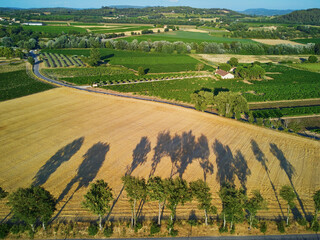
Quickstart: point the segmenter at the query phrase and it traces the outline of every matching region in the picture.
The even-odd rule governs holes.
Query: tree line
[[[259,227],[263,233],[268,229],[265,222],[259,224],[257,215],[260,210],[267,210],[268,203],[258,190],[253,190],[249,195],[243,188],[237,188],[234,184],[227,182],[222,183],[217,193],[221,201],[221,212],[218,213],[217,208],[213,203],[213,192],[205,181],[199,180],[188,182],[179,177],[163,179],[157,176],[150,177],[147,181],[143,178],[126,175],[122,177],[123,187],[125,191],[132,211],[131,218],[131,227],[134,229],[142,225],[137,216],[137,205],[148,201],[157,203],[158,207],[158,213],[157,220],[151,227],[153,234],[160,231],[163,209],[166,208],[170,211],[170,215],[167,224],[168,235],[176,236],[179,232],[174,228],[177,212],[177,207],[192,201],[197,201],[197,208],[203,212],[204,223],[207,227],[213,218],[221,219],[219,231],[235,233],[235,224],[240,223],[246,220],[249,226],[249,230]],[[56,200],[53,195],[42,187],[36,186],[32,186],[28,188],[20,188],[9,194],[0,187],[0,199],[8,198],[8,204],[15,218],[26,223],[30,228],[31,235],[36,232],[36,225],[41,223],[43,229],[45,229],[49,221],[51,221],[56,208]],[[82,202],[82,206],[99,217],[98,225],[90,225],[88,230],[91,235],[96,234],[98,230],[103,231],[102,219],[108,213],[110,214],[112,206],[115,202],[113,190],[104,180],[98,180],[91,184]],[[283,185],[279,191],[281,198],[287,202],[287,213],[285,219],[285,225],[289,227],[291,211],[295,208],[295,201],[297,196],[293,188],[288,185]],[[313,194],[314,207],[315,211],[309,227],[316,232],[320,230],[318,218],[318,213],[320,209],[320,189]],[[2,223],[0,226],[0,236],[5,237],[9,232],[7,225]],[[108,226],[104,231],[106,235],[111,236],[112,231]],[[284,226],[282,221],[278,228],[280,232]]]

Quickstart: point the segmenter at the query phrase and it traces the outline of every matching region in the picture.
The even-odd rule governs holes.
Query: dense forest
[[[286,15],[280,16],[276,18],[275,19],[276,22],[287,23],[303,24],[318,25],[320,24],[320,9],[314,8],[316,9],[311,9],[305,10],[295,11],[291,13]]]

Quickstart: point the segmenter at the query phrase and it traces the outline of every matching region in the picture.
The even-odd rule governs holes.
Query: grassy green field
[[[309,43],[320,43],[320,38],[315,38],[313,39],[299,39],[291,40],[298,43],[306,44]]]
[[[303,63],[299,64],[292,64],[292,66],[303,70],[311,71],[316,72],[320,72],[320,63]]]
[[[145,69],[150,73],[162,73],[171,72],[194,71],[199,61],[187,55],[175,54],[151,53],[126,51],[106,49],[100,49],[101,56],[104,61],[109,63],[113,65],[121,65],[131,69],[137,70],[141,66]],[[70,55],[89,56],[90,52],[90,49],[61,49],[59,50],[43,50],[43,52],[57,53],[61,54]],[[205,66],[205,70],[213,70],[210,66]]]
[[[150,35],[132,36],[125,38],[127,41],[131,41],[135,39],[139,41],[149,41],[147,40],[156,41],[160,41],[164,40],[172,42],[179,41],[181,41],[189,43],[194,42],[198,43],[205,42],[229,43],[234,42],[248,42],[253,43],[255,42],[249,39],[242,39],[228,38],[222,37],[223,33],[219,33],[221,36],[212,36],[206,33],[187,32],[183,31],[175,31],[173,32],[165,33]]]
[[[63,32],[65,33],[69,33],[70,31],[74,31],[78,32],[83,33],[87,32],[86,29],[77,27],[69,26],[23,26],[23,28],[27,30],[31,30],[37,32],[41,32],[58,34]]]
[[[115,86],[108,86],[107,89],[123,92],[130,92],[154,96],[157,96],[164,99],[171,99],[186,102],[190,102],[190,94],[204,88],[216,91],[225,90],[242,93],[245,98],[250,102],[257,102],[281,100],[303,99],[310,98],[320,98],[320,74],[291,68],[284,66],[275,65],[271,66],[263,65],[267,72],[279,72],[282,74],[269,74],[274,80],[250,81],[254,84],[249,84],[245,83],[241,80],[221,80],[217,81],[210,78],[206,79],[188,79],[165,82],[144,83],[138,84]]]
[[[54,88],[53,86],[33,79],[28,76],[25,69],[23,70],[11,71],[8,66],[0,66],[0,101],[4,101],[40,92]]]

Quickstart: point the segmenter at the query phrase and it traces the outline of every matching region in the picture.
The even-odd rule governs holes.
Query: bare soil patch
[[[285,211],[286,203],[281,200],[278,193],[281,186],[292,182],[303,204],[304,212],[297,201],[297,206],[302,215],[313,212],[312,193],[320,188],[320,167],[319,156],[320,142],[247,124],[217,116],[165,104],[109,96],[64,88],[57,88],[45,92],[0,103],[0,186],[10,192],[18,188],[38,184],[43,186],[51,192],[60,200],[57,209],[62,210],[59,217],[84,219],[94,217],[81,207],[81,202],[90,182],[100,178],[106,180],[113,189],[115,197],[119,197],[111,214],[113,218],[130,217],[130,206],[122,189],[121,177],[127,173],[146,178],[152,174],[164,177],[180,176],[189,181],[205,178],[214,193],[214,201],[220,211],[221,205],[217,192],[223,179],[231,179],[238,187],[243,186],[250,192],[254,189],[260,189],[262,194],[269,201],[269,211],[260,212],[260,216],[277,217]],[[169,154],[158,152],[159,146],[171,145],[169,141],[161,141],[161,135],[183,139],[179,156],[180,161],[173,165]],[[178,217],[188,218],[194,208],[198,216],[202,218],[202,212],[198,211],[195,202],[177,208]],[[141,215],[147,218],[157,215],[157,203],[147,202],[143,207]],[[4,217],[10,212],[3,200],[0,204],[0,217]],[[168,216],[169,212],[165,209],[164,216]],[[158,165],[153,161],[160,158]]]
[[[225,63],[230,60],[231,57],[234,57],[238,59],[240,63],[251,63],[255,61],[258,61],[262,63],[266,63],[270,62],[277,63],[281,61],[286,61],[301,62],[300,58],[304,58],[306,59],[309,57],[305,55],[247,55],[227,54],[198,54],[196,55],[201,57],[205,60],[210,61],[214,63]]]
[[[272,45],[286,44],[295,45],[305,45],[303,44],[287,40],[273,39],[252,39],[252,40],[263,44]]]

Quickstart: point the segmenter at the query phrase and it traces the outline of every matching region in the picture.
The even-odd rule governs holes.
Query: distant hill
[[[277,17],[275,20],[275,21],[283,23],[287,23],[304,24],[316,25],[320,25],[320,9],[316,8],[312,9],[295,11],[289,14]]]
[[[248,9],[244,11],[238,11],[241,13],[249,15],[266,16],[270,16],[283,15],[288,14],[294,11],[295,10],[286,9],[288,10],[281,10],[271,9],[258,8],[254,9]]]
[[[144,8],[147,6],[139,6],[125,5],[112,5],[108,7],[112,8],[121,9],[136,8]]]

